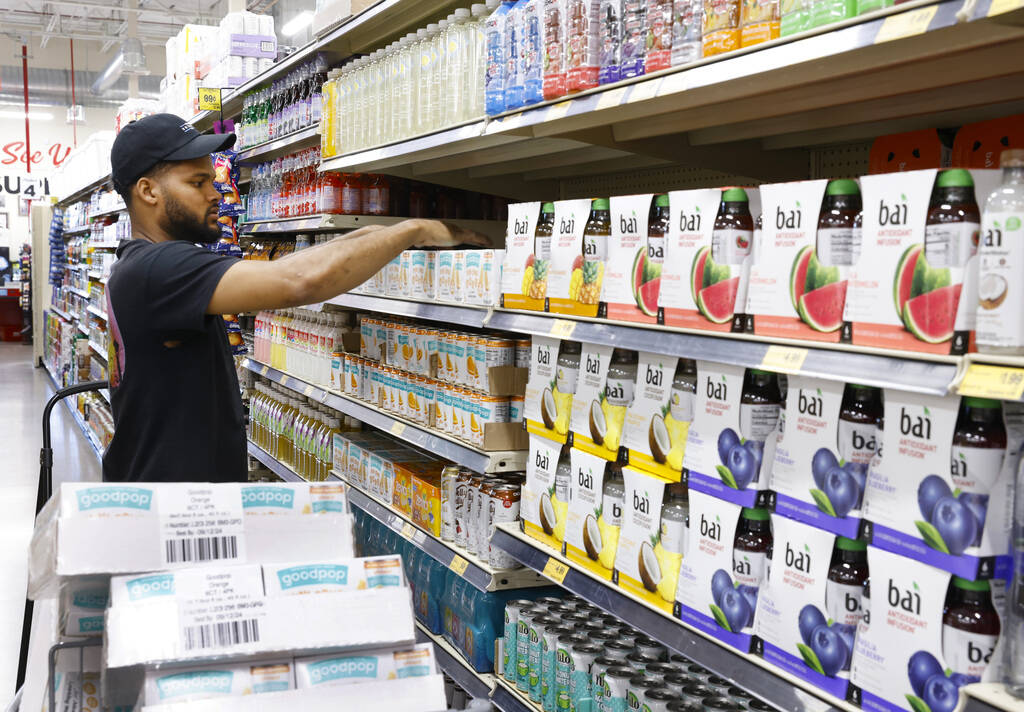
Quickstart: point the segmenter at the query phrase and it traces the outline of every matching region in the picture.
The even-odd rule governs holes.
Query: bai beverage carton
[[[676,596],[675,615],[686,623],[719,640],[744,652],[750,652],[759,591],[767,577],[771,539],[767,510],[747,508],[691,490],[689,494],[690,518],[690,532],[680,568]]]
[[[745,307],[756,217],[760,210],[759,192],[752,188],[730,188],[675,191],[669,193],[670,223],[665,238],[665,255],[658,303],[662,323],[669,326],[720,332],[743,331],[745,322],[741,315]]]
[[[1024,437],[1024,416],[1018,404],[980,399],[934,396],[885,390],[885,423],[881,457],[871,463],[862,513],[867,522],[863,534],[875,547],[915,559],[966,578],[1006,578],[1012,564],[1008,551],[1012,519],[1013,483]],[[973,401],[989,422],[971,444],[958,437]]]
[[[855,345],[943,354],[962,354],[973,349],[973,335],[978,294],[977,281],[978,204],[999,185],[999,172],[992,170],[924,170],[866,176],[861,179],[863,195],[863,232],[861,256],[851,275],[844,321],[848,322],[849,338]],[[961,221],[953,221],[951,213],[960,213]]]
[[[580,359],[580,368],[576,391],[574,395],[570,425],[573,435],[573,443],[575,447],[613,462],[618,459],[619,446],[621,442],[626,411],[633,399],[636,375],[636,354],[597,344],[583,344]]]
[[[592,235],[590,240],[585,238],[593,202],[589,199],[560,200],[554,203],[554,223],[550,246],[551,259],[549,269],[547,293],[547,309],[553,312],[583,316],[597,316],[604,260],[603,250],[607,250],[607,236]],[[585,299],[584,290],[593,297]]]
[[[504,260],[501,276],[501,305],[506,308],[543,311],[548,286],[551,236],[550,227],[539,223],[541,202],[509,204]]]
[[[999,635],[1006,621],[1006,581],[969,581],[923,563],[908,560],[895,554],[869,547],[870,597],[864,597],[865,612],[857,632],[851,666],[849,700],[872,712],[945,712],[956,708],[960,699],[960,687],[974,682],[999,680],[1004,636]]]
[[[534,336],[532,340],[530,368],[524,396],[524,412],[527,431],[562,443],[566,442],[569,432],[571,412],[579,374],[581,348],[578,342],[559,341],[555,338]]]
[[[638,355],[637,376],[633,400],[626,413],[622,442],[628,463],[637,468],[672,481],[680,481],[689,428],[694,418],[697,377],[696,365],[692,360],[666,356],[662,354],[641,351]]]
[[[612,579],[614,565],[618,542],[622,508],[622,498],[612,495],[609,500],[605,495],[605,484],[613,479],[612,469],[618,467],[593,454],[574,448],[570,452],[572,475],[570,482],[570,495],[565,534],[566,557],[606,580]]]
[[[649,217],[656,197],[651,194],[610,197],[611,234],[608,244],[606,265],[602,290],[603,314],[609,319],[653,324],[657,322],[658,292],[664,256],[664,229],[653,240],[649,235]],[[668,196],[658,196],[663,203],[667,214]]]
[[[766,506],[769,500],[768,483],[768,466],[762,465],[773,461],[778,422],[783,401],[777,375],[766,371],[704,361],[697,361],[696,407],[693,421],[689,429],[683,464],[688,472],[688,487],[745,506]]]
[[[557,474],[564,446],[541,436],[531,435],[526,471],[526,481],[522,490],[521,507],[521,517],[524,523],[524,532],[560,552],[562,552],[568,508],[569,486],[568,472],[564,472],[562,487],[557,486]],[[564,467],[570,467],[567,451]]]

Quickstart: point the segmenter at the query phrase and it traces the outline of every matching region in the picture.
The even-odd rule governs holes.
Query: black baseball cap
[[[142,176],[158,163],[166,161],[186,161],[227,149],[234,145],[236,138],[234,133],[204,135],[189,123],[176,115],[164,113],[151,115],[130,123],[118,134],[112,146],[111,155],[112,178],[118,191],[127,191]]]

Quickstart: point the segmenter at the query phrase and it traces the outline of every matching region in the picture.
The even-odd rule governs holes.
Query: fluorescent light
[[[48,112],[30,111],[28,113],[29,120],[49,121],[53,119],[53,114]],[[24,111],[16,111],[0,110],[0,118],[24,119]]]
[[[282,34],[287,37],[293,36],[311,24],[313,19],[313,13],[309,11],[304,11],[299,14],[286,23],[282,29]]]

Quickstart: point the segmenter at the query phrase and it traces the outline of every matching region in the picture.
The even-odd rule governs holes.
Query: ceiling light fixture
[[[287,37],[291,37],[312,24],[313,17],[313,13],[309,11],[303,11],[286,23],[281,30],[283,35]]]
[[[28,117],[30,120],[49,121],[53,119],[53,114],[48,112],[32,111],[28,111]],[[0,118],[20,119],[24,118],[24,111],[4,110],[0,110]]]

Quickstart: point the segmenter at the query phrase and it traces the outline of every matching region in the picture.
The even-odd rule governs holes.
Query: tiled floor
[[[0,520],[0,611],[0,710],[12,699],[17,668],[26,586],[26,568],[27,548],[32,529],[39,471],[39,453],[42,440],[41,421],[44,405],[54,390],[45,369],[33,367],[31,347],[0,342],[0,502],[4,503]],[[97,481],[101,479],[100,463],[66,408],[59,404],[54,410],[51,420],[55,483],[66,480]]]

